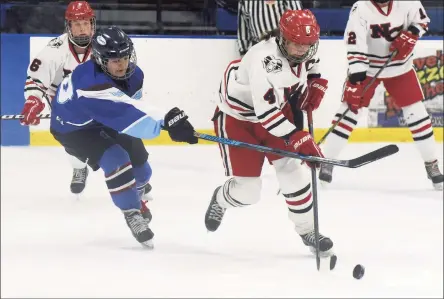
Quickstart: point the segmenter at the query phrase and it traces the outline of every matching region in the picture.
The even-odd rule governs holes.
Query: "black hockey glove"
[[[194,144],[198,143],[198,138],[194,136],[194,129],[190,122],[187,120],[188,118],[184,111],[179,109],[180,108],[175,107],[166,114],[164,118],[164,125],[163,129],[167,130],[171,139],[177,142],[186,142],[190,144]]]

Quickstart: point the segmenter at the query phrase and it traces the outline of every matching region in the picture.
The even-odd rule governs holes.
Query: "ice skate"
[[[436,161],[429,162],[425,162],[425,167],[427,174],[428,178],[432,181],[433,185],[433,187],[437,190],[443,190],[443,185],[444,177],[439,168],[437,159]]]
[[[333,246],[333,243],[331,239],[322,235],[323,234],[319,234],[319,244],[320,256],[323,257],[327,257],[333,254],[332,250]],[[310,250],[313,254],[316,254],[315,231],[314,233],[314,229],[313,231],[303,235],[301,235],[303,242],[306,246],[309,246]]]
[[[84,167],[86,168],[79,168],[81,169],[74,168],[73,170],[73,174],[71,183],[70,188],[72,193],[75,194],[79,194],[84,190],[86,183],[87,176],[89,171],[87,166]]]
[[[220,186],[215,189],[212,198],[206,213],[205,216],[205,225],[208,231],[209,231],[213,232],[217,230],[220,225],[226,210],[226,209],[220,206],[217,201],[217,193],[221,187],[222,186]]]
[[[141,202],[141,210],[140,210],[143,217],[144,218],[148,220],[148,223],[150,223],[152,219],[152,215],[150,210],[148,207],[148,201],[151,201],[152,199],[150,192],[152,188],[150,184],[148,183],[145,185],[137,188]]]
[[[326,186],[328,186],[332,181],[332,177],[333,165],[329,164],[321,164],[321,165],[319,173],[319,178],[321,185]]]
[[[131,209],[123,211],[127,224],[136,240],[144,246],[149,248],[153,248],[153,244],[152,240],[154,236],[154,234],[149,227],[148,220],[144,218],[139,210],[135,209]]]

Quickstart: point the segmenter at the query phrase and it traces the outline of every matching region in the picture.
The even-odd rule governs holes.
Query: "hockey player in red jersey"
[[[420,1],[372,0],[370,1],[358,1],[352,6],[344,37],[347,48],[347,55],[349,66],[349,75],[344,87],[343,101],[333,121],[334,124],[344,113],[348,107],[350,110],[326,139],[323,149],[324,154],[330,158],[336,158],[346,144],[362,113],[362,107],[368,107],[376,88],[381,82],[394,100],[396,105],[401,108],[405,119],[424,162],[427,176],[432,182],[436,190],[443,190],[443,176],[438,166],[435,140],[431,120],[423,102],[424,96],[419,82],[413,67],[413,50],[418,40],[427,30],[427,26],[430,21]],[[332,165],[322,165],[319,176],[321,182],[330,183],[332,179]],[[363,95],[364,90],[381,67],[394,51],[398,51],[392,60],[386,67]]]
[[[65,33],[51,40],[48,44],[37,56],[32,59],[27,71],[27,77],[24,91],[26,99],[22,113],[25,117],[21,121],[21,125],[39,125],[40,119],[36,116],[43,111],[45,104],[49,104],[54,96],[58,86],[65,76],[72,72],[78,65],[88,60],[91,52],[90,41],[95,31],[96,23],[94,12],[86,1],[74,1],[70,2],[65,12]],[[85,187],[88,171],[86,164],[73,156],[68,155],[73,168],[73,174],[71,184],[71,192],[75,194],[81,193]]]
[[[288,10],[281,16],[278,30],[251,48],[241,60],[231,62],[224,73],[219,92],[220,99],[213,119],[215,131],[218,136],[255,144],[259,144],[284,150],[297,152],[302,154],[324,157],[309,133],[294,124],[293,111],[318,109],[327,87],[327,80],[321,78],[319,71],[319,60],[316,56],[319,40],[320,29],[314,16],[309,10]],[[217,231],[227,208],[244,207],[259,202],[262,182],[260,177],[265,157],[275,169],[277,178],[288,208],[288,215],[304,244],[314,250],[315,241],[310,173],[309,168],[298,160],[220,144],[220,152],[226,175],[230,177],[223,185],[216,187],[205,216],[205,225],[209,231]],[[322,255],[329,255],[334,245],[330,238],[320,235],[320,250]],[[311,168],[319,165],[309,164]]]

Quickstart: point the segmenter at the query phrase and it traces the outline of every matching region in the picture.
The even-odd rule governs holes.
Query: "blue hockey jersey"
[[[142,70],[137,66],[134,74],[128,80],[114,80],[105,74],[91,59],[90,61],[80,65],[67,77],[60,83],[56,96],[52,101],[51,124],[51,130],[62,134],[99,126],[105,126],[126,134],[136,137],[150,139],[158,136],[162,127],[164,114],[152,107],[145,101],[141,101],[144,75]]]

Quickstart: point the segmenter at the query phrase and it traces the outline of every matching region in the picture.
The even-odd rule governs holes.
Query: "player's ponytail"
[[[261,36],[260,41],[265,41],[263,40],[267,41],[271,38],[274,37],[278,37],[280,36],[280,32],[279,28],[275,28],[277,29],[274,29],[265,33],[265,34]]]

